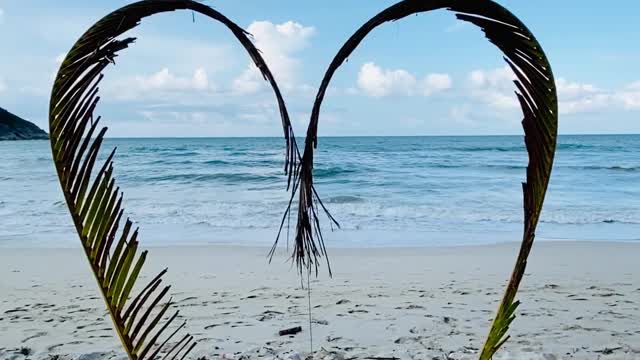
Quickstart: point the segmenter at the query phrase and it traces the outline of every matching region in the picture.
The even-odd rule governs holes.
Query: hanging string
[[[313,358],[313,338],[312,327],[311,296],[310,279],[311,271],[311,267],[308,267],[307,276],[307,287],[308,303],[309,325],[310,343],[310,347],[311,355]]]

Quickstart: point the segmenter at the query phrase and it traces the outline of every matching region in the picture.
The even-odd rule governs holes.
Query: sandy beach
[[[511,269],[517,248],[516,243],[474,247],[425,248],[330,249],[334,277],[329,279],[324,268],[319,278],[311,281],[312,294],[313,344],[317,359],[474,359],[481,345]],[[499,354],[498,359],[640,359],[640,276],[638,264],[640,244],[589,242],[540,242],[535,246],[519,298],[522,302],[511,331],[512,338]],[[188,330],[200,340],[192,357],[244,359],[294,359],[307,357],[310,349],[307,290],[301,288],[296,271],[286,262],[287,254],[280,252],[271,265],[267,264],[265,248],[221,246],[151,248],[145,276],[149,278],[156,271],[168,265],[173,299],[188,323]],[[7,359],[64,359],[124,359],[81,249],[3,249],[0,253],[0,359]],[[303,331],[294,336],[278,336],[277,331],[300,325]]]

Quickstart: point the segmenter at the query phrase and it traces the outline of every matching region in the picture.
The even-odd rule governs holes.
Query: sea
[[[327,218],[322,221],[327,247],[380,247],[477,245],[521,241],[523,225],[522,186],[528,161],[522,136],[453,136],[449,137],[320,137],[313,176],[319,196],[341,226],[332,230]],[[117,147],[114,166],[117,182],[124,194],[126,213],[140,228],[141,242],[149,246],[208,244],[225,244],[270,246],[274,241],[289,198],[284,171],[284,140],[280,138],[120,138],[105,140],[101,156],[105,158],[111,148]],[[640,135],[585,135],[581,136],[560,136],[555,164],[537,235],[539,241],[640,241]],[[48,141],[24,141],[20,142],[0,142],[0,247],[74,247],[78,241],[57,180]],[[284,247],[288,236],[285,228],[281,241]],[[295,223],[295,215],[291,220],[291,234]]]

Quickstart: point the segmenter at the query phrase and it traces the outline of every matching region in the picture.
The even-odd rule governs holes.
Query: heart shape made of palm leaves
[[[557,138],[557,97],[552,71],[544,52],[533,35],[520,20],[504,8],[490,0],[404,0],[382,11],[357,30],[340,49],[323,77],[312,111],[303,154],[299,153],[283,97],[269,68],[245,31],[218,11],[194,0],[144,0],[121,8],[104,17],[83,34],[68,53],[59,70],[52,91],[49,113],[51,149],[63,193],[85,253],[124,349],[130,359],[184,359],[197,343],[190,334],[174,337],[186,324],[174,325],[178,312],[161,322],[172,303],[166,299],[170,286],[160,286],[166,269],[156,276],[135,296],[131,295],[147,255],[145,250],[138,255],[138,230],[132,230],[133,223],[124,217],[123,198],[113,178],[113,163],[114,149],[99,168],[95,166],[107,128],[99,128],[100,118],[94,118],[94,112],[99,100],[98,91],[104,69],[113,62],[118,52],[133,44],[134,38],[117,39],[122,34],[138,25],[143,18],[159,13],[183,9],[197,12],[226,26],[241,44],[273,90],[279,107],[286,145],[285,166],[287,189],[291,189],[291,200],[283,218],[289,213],[295,194],[299,195],[297,221],[293,258],[302,274],[302,268],[318,270],[318,258],[327,256],[320,226],[319,209],[327,213],[313,185],[313,164],[320,110],[326,90],[334,73],[367,35],[377,26],[417,13],[443,9],[455,12],[458,19],[475,24],[485,32],[487,38],[504,53],[506,61],[516,75],[517,96],[524,114],[525,143],[529,156],[526,181],[523,185],[524,201],[524,229],[522,243],[511,278],[480,356],[484,360],[488,360],[508,338],[506,334],[519,303],[515,298],[533,242],[552,168]]]

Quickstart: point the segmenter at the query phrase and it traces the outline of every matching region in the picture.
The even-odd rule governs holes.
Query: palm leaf
[[[552,70],[542,48],[533,35],[517,17],[501,6],[489,0],[405,0],[386,9],[368,21],[353,34],[341,48],[330,64],[321,82],[312,111],[300,167],[300,174],[293,189],[300,191],[294,256],[300,266],[315,264],[317,270],[317,258],[326,254],[318,219],[317,194],[313,186],[313,168],[314,150],[317,146],[317,136],[320,108],[333,74],[341,66],[360,43],[373,29],[387,22],[399,20],[409,15],[439,9],[445,9],[455,12],[458,19],[475,24],[483,30],[487,38],[504,53],[506,61],[516,75],[516,94],[524,115],[523,126],[525,134],[525,142],[529,158],[526,181],[523,185],[524,201],[524,230],[520,251],[510,280],[480,357],[483,360],[490,359],[506,340],[508,328],[515,316],[515,311],[519,303],[515,298],[526,267],[528,256],[533,244],[536,229],[550,177],[556,147],[557,129],[557,96]]]
[[[122,34],[138,25],[142,18],[158,13],[186,9],[200,13],[225,25],[239,41],[275,92],[279,107],[286,143],[285,171],[289,176],[289,182],[296,179],[294,175],[299,155],[283,98],[270,70],[244,30],[218,12],[198,2],[187,0],[148,0],[134,3],[113,12],[94,24],[75,44],[65,58],[56,77],[50,101],[50,141],[56,169],[65,199],[84,250],[120,340],[129,358],[139,360],[156,358],[160,355],[166,359],[184,359],[196,344],[193,336],[186,334],[178,341],[173,337],[184,327],[184,323],[167,336],[164,331],[176,327],[173,323],[178,317],[178,311],[163,321],[172,301],[167,298],[170,286],[161,286],[166,269],[156,276],[135,296],[131,297],[147,256],[147,251],[138,254],[138,229],[133,230],[133,222],[124,216],[123,197],[114,180],[113,165],[114,149],[101,166],[97,164],[99,151],[107,130],[106,126],[99,129],[100,118],[94,118],[94,111],[99,101],[98,86],[103,78],[102,71],[113,62],[119,51],[128,47],[135,38],[116,39]]]

